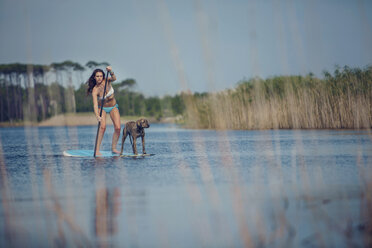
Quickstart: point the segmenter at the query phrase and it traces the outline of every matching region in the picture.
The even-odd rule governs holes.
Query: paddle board
[[[67,150],[63,152],[64,157],[65,156],[74,157],[93,157],[94,155],[94,154],[93,150]],[[123,153],[122,155],[114,153],[113,153],[110,151],[100,151],[101,154],[103,154],[96,157],[139,157],[152,156],[156,154],[137,154],[137,155],[129,153]]]

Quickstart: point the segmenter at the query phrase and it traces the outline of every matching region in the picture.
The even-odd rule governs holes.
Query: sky
[[[0,64],[17,63],[49,64],[69,60],[85,65],[90,60],[110,63],[119,81],[132,77],[137,83],[136,90],[148,96],[174,95],[182,91],[201,92],[213,92],[235,87],[239,81],[257,76],[264,78],[280,75],[305,75],[311,72],[320,78],[324,69],[333,72],[336,65],[362,68],[372,64],[372,1],[352,0],[244,0],[119,0],[115,1],[101,0],[0,0]],[[84,78],[88,78],[92,71],[85,71]],[[73,82],[78,85],[83,82]]]

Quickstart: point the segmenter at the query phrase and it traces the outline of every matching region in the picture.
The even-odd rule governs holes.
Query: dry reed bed
[[[346,128],[351,129],[364,129],[372,127],[372,66],[362,70],[345,67],[341,70],[337,68],[333,76],[325,72],[325,79],[318,79],[310,75],[305,77],[299,76],[288,76],[276,77],[264,80],[257,78],[242,82],[234,89],[216,93],[200,95],[184,95],[186,109],[186,122],[189,127],[198,128],[231,129],[330,129]]]

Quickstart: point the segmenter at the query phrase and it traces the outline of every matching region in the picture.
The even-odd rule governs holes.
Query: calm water
[[[229,131],[187,130],[171,125],[152,125],[146,132],[146,151],[156,156],[137,159],[129,158],[112,158],[100,159],[63,157],[63,151],[69,149],[93,149],[97,127],[12,128],[0,128],[0,247],[102,246],[119,247],[242,247],[253,246],[276,247],[310,247],[317,246],[340,247],[354,245],[365,245],[367,234],[365,230],[371,227],[372,209],[367,204],[372,178],[372,137],[369,131],[293,130],[257,131]],[[103,141],[102,150],[110,150],[113,127],[109,126]],[[129,140],[124,150],[130,152]]]

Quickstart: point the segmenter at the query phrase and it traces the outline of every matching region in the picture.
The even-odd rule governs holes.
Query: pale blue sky
[[[303,75],[312,72],[321,77],[323,69],[333,71],[336,64],[341,66],[362,67],[372,63],[372,1],[338,0],[259,1],[195,0],[127,0],[109,1],[87,0],[0,0],[0,63],[11,63],[16,62],[42,64],[71,60],[84,64],[90,60],[110,62],[119,79],[133,78],[137,80],[138,86],[137,90],[147,95],[156,95],[173,94],[186,89],[199,92],[221,90],[234,87],[239,80],[257,75],[264,78],[276,75],[299,74]],[[89,77],[87,71],[83,77]]]

